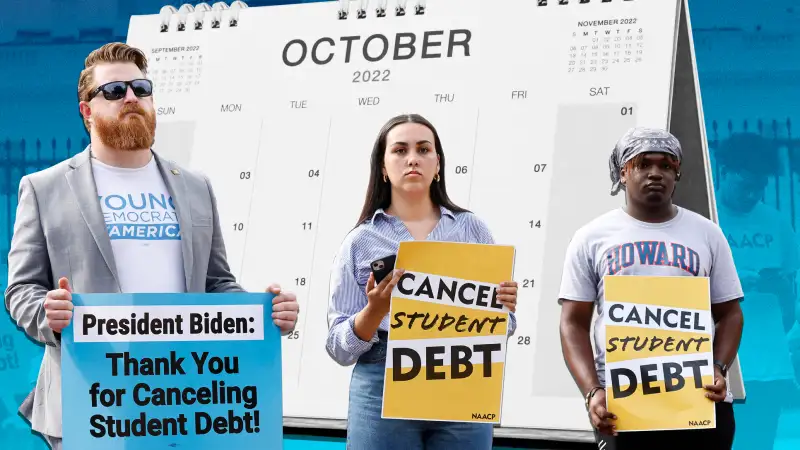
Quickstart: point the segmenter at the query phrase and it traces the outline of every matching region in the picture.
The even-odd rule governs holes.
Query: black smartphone
[[[371,264],[371,268],[376,284],[380,283],[383,279],[393,271],[396,259],[396,255],[389,255],[374,261]]]

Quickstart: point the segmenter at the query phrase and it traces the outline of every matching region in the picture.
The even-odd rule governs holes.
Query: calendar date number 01
[[[352,82],[355,83],[380,82],[385,81],[390,81],[391,72],[388,68],[384,70],[358,70],[353,72]]]

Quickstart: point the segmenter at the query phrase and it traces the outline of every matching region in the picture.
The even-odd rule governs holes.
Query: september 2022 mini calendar
[[[296,331],[283,342],[284,415],[289,420],[345,420],[351,367],[339,367],[325,352],[330,269],[344,237],[355,226],[366,193],[372,147],[382,125],[395,114],[419,113],[433,122],[443,142],[446,187],[453,201],[477,214],[489,226],[497,243],[515,246],[514,276],[519,284],[516,334],[508,338],[500,429],[589,430],[582,398],[564,365],[558,338],[559,307],[556,302],[565,249],[574,231],[595,217],[622,204],[624,196],[611,196],[607,159],[617,139],[632,126],[669,127],[684,140],[688,168],[681,182],[701,186],[682,202],[713,218],[702,117],[695,89],[691,45],[685,47],[688,14],[684,0],[345,0],[269,7],[248,7],[243,3],[185,6],[131,19],[127,42],[144,50],[150,59],[158,119],[156,152],[209,176],[217,199],[230,268],[248,290],[258,291],[274,280],[298,295],[301,313]]]
[[[149,71],[150,77],[154,84],[154,90],[156,95],[175,93],[181,93],[188,94],[201,83],[203,66],[202,54],[194,50],[187,50],[183,47],[173,49],[169,48],[159,49],[150,56],[149,63]]]

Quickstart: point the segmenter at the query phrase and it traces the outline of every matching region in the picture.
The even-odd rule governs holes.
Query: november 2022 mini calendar
[[[569,44],[569,59],[567,72],[580,74],[602,72],[613,70],[620,65],[628,65],[641,63],[644,59],[646,34],[642,26],[636,26],[637,18],[578,21]]]

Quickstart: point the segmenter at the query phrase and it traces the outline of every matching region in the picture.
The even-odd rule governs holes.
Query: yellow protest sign
[[[715,409],[713,401],[705,397],[704,385],[713,383],[714,372],[712,331],[714,326],[710,309],[710,287],[708,277],[670,276],[604,276],[604,325],[606,352],[605,369],[607,409],[617,416],[617,431],[661,430],[715,428]]]
[[[395,267],[406,271],[392,293],[385,375],[382,417],[387,418],[469,422],[499,423],[502,397],[507,335],[509,320],[508,309],[497,300],[497,290],[501,282],[513,280],[514,247],[509,246],[428,241],[410,241],[400,243]]]

